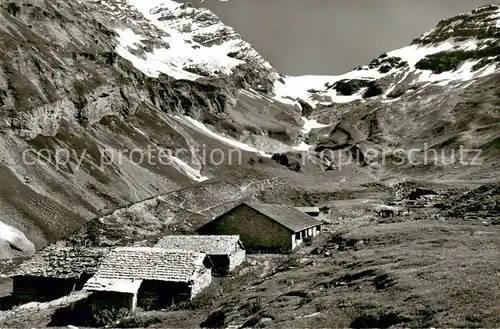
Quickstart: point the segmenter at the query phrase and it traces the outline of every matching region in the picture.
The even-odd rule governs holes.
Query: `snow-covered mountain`
[[[257,52],[230,27],[226,25],[210,10],[193,8],[189,4],[168,0],[141,1],[137,0],[110,0],[106,1],[93,1],[94,9],[115,20],[118,37],[117,53],[150,77],[158,77],[161,72],[176,79],[195,80],[204,77],[226,75],[230,76],[237,67],[250,64],[253,71],[263,78],[263,84],[257,84],[257,90],[270,91],[266,83],[273,82],[272,94],[280,101],[295,104],[295,100],[306,101],[312,105],[349,102],[379,96],[390,99],[396,98],[403,92],[402,87],[421,83],[442,85],[461,83],[492,74],[499,70],[497,54],[500,24],[499,7],[495,5],[485,6],[440,22],[435,29],[424,34],[409,45],[383,54],[366,65],[362,65],[347,73],[336,76],[300,76],[294,77],[281,75]]]
[[[339,76],[316,76],[280,77],[276,70],[231,28],[221,22],[214,13],[206,9],[199,9],[171,0],[140,1],[134,0],[94,1],[101,13],[110,15],[120,22],[115,30],[119,34],[117,53],[132,62],[134,66],[149,76],[156,77],[161,73],[180,79],[194,80],[205,76],[230,75],[235,68],[251,61],[252,69],[274,82],[273,92],[279,101],[288,102],[299,99],[313,104],[342,103],[377,96],[393,99],[401,93],[401,86],[422,83],[443,85],[468,81],[497,72],[497,55],[500,20],[499,7],[495,5],[485,6],[440,22],[435,29],[414,40],[411,45],[385,53],[369,63]]]
[[[395,99],[408,90],[408,86],[425,85],[435,85],[444,86],[450,84],[454,85],[472,82],[474,79],[500,72],[500,6],[490,5],[439,22],[436,28],[424,34],[405,47],[384,53],[366,65],[362,65],[347,73],[337,76],[310,76],[286,77],[283,82],[277,81],[274,89],[280,100],[300,98],[313,104],[343,103],[379,96],[388,99]]]
[[[160,200],[162,195],[209,180],[237,181],[236,177],[249,177],[265,180],[278,176],[294,188],[330,191],[341,187],[414,175],[428,179],[461,179],[473,175],[481,179],[495,178],[499,142],[499,43],[498,6],[489,6],[440,22],[435,29],[403,48],[387,52],[371,62],[343,75],[288,77],[278,72],[231,28],[222,23],[211,11],[168,0],[16,0],[0,4],[0,156],[0,221],[12,232],[21,232],[38,248],[67,235],[81,227],[88,219],[115,213],[116,209],[151,200]],[[375,160],[389,156],[395,148],[421,147],[424,142],[439,148],[464,146],[482,148],[486,166],[455,168],[381,165]],[[359,151],[362,163],[338,170],[334,160],[316,161],[316,153],[324,150]],[[209,154],[214,150],[240,150],[241,156],[233,154],[222,161],[202,161],[203,154]],[[234,194],[215,184],[214,203]],[[290,188],[271,195],[284,199],[294,190]],[[166,230],[173,223],[169,222],[155,223]],[[373,154],[373,150],[385,151],[383,155]]]
[[[243,140],[253,138],[253,134],[242,134],[248,129],[267,140],[275,140],[261,134],[286,128],[296,134],[301,132],[300,114],[278,105],[271,112],[289,112],[286,124],[279,118],[270,120],[263,114],[259,121],[266,121],[266,126],[254,123],[235,123],[231,116],[239,115],[242,105],[252,109],[255,102],[270,103],[265,99],[257,99],[258,90],[270,90],[277,75],[275,70],[230,28],[223,25],[213,13],[170,1],[149,7],[154,2],[94,1],[18,0],[0,3],[0,122],[2,134],[0,141],[0,173],[3,184],[0,190],[0,221],[10,228],[20,230],[38,248],[72,232],[88,219],[104,214],[120,207],[216,177],[226,166],[206,166],[192,150],[209,152],[213,149],[243,149],[245,166],[249,157],[264,153]],[[2,240],[12,241],[11,234],[3,230]]]
[[[101,1],[91,0],[93,10],[115,21],[115,30],[118,35],[117,53],[124,58],[132,62],[135,67],[151,77],[157,77],[162,73],[177,79],[195,80],[202,77],[216,76],[222,74],[231,75],[233,70],[238,66],[251,62],[252,69],[264,71],[272,76],[278,74],[265,59],[261,56],[230,27],[222,23],[218,17],[210,10],[193,8],[189,3],[182,3],[171,0],[160,1],[120,0],[111,0]]]

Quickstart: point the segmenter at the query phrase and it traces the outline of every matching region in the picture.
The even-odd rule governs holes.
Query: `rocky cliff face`
[[[476,40],[491,41],[500,37],[500,23],[499,25],[500,15],[499,6],[494,4],[480,7],[467,13],[463,13],[458,15],[441,21],[437,24],[436,28],[422,35],[421,37],[414,40],[412,44],[431,44],[451,39],[457,41],[470,41],[471,38]]]
[[[78,229],[88,219],[112,213],[116,209],[218,177],[230,181],[251,173],[258,179],[280,176],[295,186],[319,186],[326,190],[338,184],[394,178],[403,174],[437,178],[431,174],[438,170],[444,177],[457,179],[472,174],[487,179],[498,156],[498,54],[498,6],[489,6],[445,21],[407,47],[383,54],[371,62],[341,76],[323,76],[286,77],[280,74],[231,28],[223,24],[212,12],[172,1],[100,0],[80,1],[16,0],[0,4],[0,153],[1,157],[0,221],[25,234],[22,245],[41,247]],[[378,160],[397,156],[396,148],[421,148],[423,142],[441,149],[463,146],[483,148],[487,165],[475,167],[432,167],[381,165]],[[361,160],[351,170],[337,170],[336,159],[318,156],[315,152],[340,150]],[[240,154],[228,156],[216,165],[192,149],[208,152],[238,150]],[[294,159],[293,169],[283,163],[285,158]]]
[[[153,10],[127,1],[74,1],[20,0],[1,3],[0,97],[2,176],[3,186],[0,191],[1,221],[13,229],[22,231],[38,248],[75,230],[86,220],[125,205],[189,185],[214,176],[207,167],[208,176],[201,173],[203,166],[197,156],[188,152],[173,154],[175,150],[190,150],[194,148],[216,148],[220,142],[196,136],[198,128],[182,118],[189,116],[226,130],[237,139],[245,129],[242,124],[231,123],[228,112],[241,102],[250,102],[251,97],[240,96],[240,89],[271,89],[277,72],[231,29],[223,25],[211,12],[168,1]],[[300,116],[295,111],[292,115],[296,131],[300,132]],[[156,71],[140,65],[151,60]],[[285,109],[277,105],[275,111],[280,112]],[[228,150],[230,145],[222,143]]]

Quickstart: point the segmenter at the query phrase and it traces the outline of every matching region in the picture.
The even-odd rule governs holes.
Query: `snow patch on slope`
[[[117,31],[119,35],[118,41],[122,47],[126,48],[130,47],[134,49],[138,49],[138,45],[142,45],[142,37],[138,35],[129,28],[128,28],[121,30],[117,30]]]
[[[312,145],[310,145],[304,142],[300,142],[302,143],[297,146],[294,146],[292,149],[292,150],[301,152],[308,151],[314,146]]]
[[[448,41],[446,41],[437,45],[427,46],[422,46],[418,44],[412,45],[386,53],[390,57],[399,57],[403,60],[408,62],[413,69],[417,63],[428,55],[434,54],[439,52],[446,51],[453,49],[455,45]],[[471,47],[468,44],[467,47]]]
[[[262,156],[270,158],[272,155],[244,143],[222,135],[216,133],[212,131],[202,123],[195,120],[190,117],[186,116],[182,117],[178,116],[174,116],[174,119],[181,122],[185,125],[190,126],[203,133],[215,139],[220,141],[229,146],[242,150],[259,154]]]
[[[169,0],[127,0],[129,4],[133,6],[138,9],[141,13],[145,14],[149,14],[149,11],[154,8],[160,6],[164,6],[170,9],[170,10],[174,10],[178,8],[183,4],[181,3]]]
[[[447,71],[439,74],[435,74],[429,70],[419,70],[415,68],[415,65],[422,59],[429,55],[446,51],[454,51],[458,50],[463,51],[472,51],[479,48],[478,41],[474,39],[464,42],[454,43],[447,41],[441,43],[435,46],[431,46],[423,47],[419,45],[413,45],[396,50],[388,53],[389,56],[393,56],[400,57],[409,63],[411,68],[410,71],[416,71],[420,73],[417,82],[435,82],[439,85],[443,86],[447,85],[453,81],[466,81],[493,73],[496,67],[496,64],[490,65],[477,71],[473,72],[472,69],[480,60],[471,60],[464,62],[456,71]]]
[[[170,160],[171,159],[173,163],[171,164],[175,165],[178,170],[184,173],[189,177],[194,180],[198,182],[202,182],[209,179],[208,177],[201,175],[201,174],[200,170],[197,170],[193,168],[188,164],[177,157],[173,156],[170,156]]]
[[[329,125],[319,123],[314,119],[309,119],[305,117],[300,118],[304,121],[304,125],[302,131],[303,133],[307,134],[313,129],[326,127]]]
[[[327,96],[331,98],[331,103],[347,103],[362,99],[363,89],[359,92],[350,96],[340,95],[335,89],[327,90],[328,85],[332,85],[336,82],[348,79],[352,79],[375,80],[383,77],[391,73],[380,73],[377,68],[371,68],[363,67],[362,69],[354,70],[338,76],[315,76],[309,75],[284,78],[285,84],[277,81],[274,86],[277,100],[291,102],[290,98],[298,98],[307,101],[313,105],[321,103],[312,99],[312,95],[311,91],[317,91],[322,96]],[[415,70],[415,64],[427,55],[442,51],[453,49],[454,44],[446,42],[437,46],[423,47],[419,45],[413,45],[406,47],[387,53],[388,57],[400,57],[403,61],[407,61],[411,68],[411,70]]]
[[[309,119],[305,117],[301,117],[301,118],[304,122],[303,128],[302,129],[302,133],[307,135],[308,134],[314,129],[318,129],[320,128],[327,127],[330,125],[318,123],[316,119]],[[281,153],[285,153],[289,151],[293,151],[306,152],[312,149],[315,146],[307,144],[303,140],[299,145],[293,146],[283,146],[276,152]]]
[[[133,127],[133,129],[139,133],[144,136],[147,136],[147,134],[143,131],[136,127]]]
[[[336,90],[326,90],[327,86],[343,79],[367,79],[374,80],[383,76],[375,69],[369,70],[355,70],[342,75],[336,76],[317,75],[291,76],[283,78],[284,83],[277,80],[274,85],[275,99],[281,102],[289,104],[296,104],[295,99],[301,99],[315,105],[322,103],[348,103],[362,98],[362,92],[349,96],[339,95]],[[314,101],[311,97],[312,93],[316,93],[322,96],[330,97],[331,101],[324,102],[320,101]]]
[[[499,8],[498,7],[497,12],[494,17],[495,18],[497,19],[496,26],[498,28],[500,28],[500,5]]]
[[[498,71],[499,68],[497,64],[493,63],[485,67],[481,70],[479,72],[481,73],[476,77],[482,77],[490,75]]]
[[[477,73],[472,71],[473,66],[479,62],[479,60],[476,61],[468,61],[464,63],[455,71],[449,71],[438,74],[433,74],[432,71],[422,71],[419,77],[418,81],[423,82],[437,82],[437,85],[444,86],[448,84],[453,81],[467,81],[473,78]]]
[[[26,237],[24,233],[17,229],[0,221],[0,240],[6,241],[6,242],[20,250],[28,254],[31,254],[35,252],[35,247],[33,243]]]

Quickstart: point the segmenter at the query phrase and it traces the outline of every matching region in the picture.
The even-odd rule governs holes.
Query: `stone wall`
[[[238,250],[229,255],[210,255],[210,259],[213,265],[212,270],[212,276],[218,277],[227,275],[244,261],[246,254],[245,250],[238,246]]]
[[[198,233],[208,235],[239,235],[242,242],[247,252],[272,252],[277,253],[290,252],[292,249],[292,243],[290,239],[292,232],[283,226],[257,211],[252,208],[242,204],[199,229]]]
[[[191,299],[193,298],[201,292],[210,285],[212,281],[212,277],[211,270],[207,268],[208,269],[203,269],[201,273],[199,275],[194,281],[191,287]]]
[[[229,269],[230,271],[234,270],[237,266],[241,265],[245,260],[246,255],[246,251],[241,249],[230,255],[230,262]]]

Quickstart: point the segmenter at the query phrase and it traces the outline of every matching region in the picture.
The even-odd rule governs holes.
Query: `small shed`
[[[103,255],[109,251],[109,248],[65,247],[49,246],[33,256],[32,258],[22,263],[16,270],[9,274],[13,281],[13,288],[12,299],[16,302],[23,303],[35,301],[42,302],[48,302],[69,295],[71,292],[81,290],[86,282],[95,272]]]
[[[316,217],[320,215],[320,211],[319,207],[297,207],[295,208],[311,216]]]
[[[212,275],[217,276],[225,275],[242,263],[245,259],[245,250],[241,241],[238,235],[209,235],[205,236],[201,235],[170,235],[164,237],[157,243],[156,247],[168,249],[173,249],[190,250],[207,254],[213,264]]]
[[[200,235],[239,235],[247,252],[260,252],[283,253],[290,252],[306,240],[314,237],[321,231],[322,223],[316,219],[295,208],[290,206],[263,204],[247,202],[243,202],[227,211],[223,214],[212,221],[204,225],[197,230]]]
[[[206,254],[198,252],[182,250],[169,250],[161,248],[133,247],[121,247],[115,249],[104,257],[95,275],[85,284],[84,289],[94,292],[92,298],[92,309],[96,311],[104,309],[115,309],[126,308],[133,312],[138,306],[146,310],[159,309],[170,306],[177,302],[190,300],[211,284],[212,277]]]

